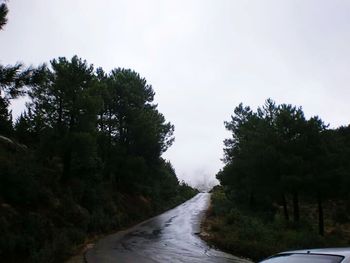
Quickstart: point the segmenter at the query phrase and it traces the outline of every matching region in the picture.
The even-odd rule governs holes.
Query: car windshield
[[[337,263],[342,262],[343,258],[342,256],[330,255],[310,254],[285,254],[281,255],[278,255],[263,261],[260,263]]]

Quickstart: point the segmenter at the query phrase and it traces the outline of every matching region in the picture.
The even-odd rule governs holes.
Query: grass
[[[331,228],[324,237],[317,234],[317,230],[315,225],[310,223],[307,219],[296,225],[290,222],[286,222],[280,213],[276,213],[273,218],[265,217],[257,213],[237,208],[226,198],[225,193],[220,189],[213,191],[211,205],[206,217],[202,225],[202,229],[205,234],[201,236],[211,245],[238,256],[249,258],[254,261],[258,261],[270,255],[277,253],[281,251],[299,249],[322,247],[330,247],[349,246],[349,236],[346,230],[346,224]]]

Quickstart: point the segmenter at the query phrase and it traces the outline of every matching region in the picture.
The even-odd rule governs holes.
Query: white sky
[[[270,97],[280,103],[290,103],[302,106],[307,116],[318,115],[333,127],[349,124],[350,110],[350,91],[348,87],[350,80],[350,1],[342,0],[258,0],[254,1],[242,0],[157,0],[150,1],[144,0],[9,0],[9,22],[0,34],[0,64],[13,64],[20,61],[28,65],[37,65],[60,56],[71,57],[76,54],[96,66],[102,66],[106,71],[116,67],[132,68],[145,77],[154,88],[159,109],[175,126],[176,141],[164,157],[171,160],[180,178],[192,183],[198,180],[211,180],[221,167],[223,139],[229,136],[223,125],[224,120],[229,120],[235,106],[241,102],[254,108],[263,104],[265,99]],[[24,109],[23,102],[15,102],[12,110],[16,116]]]

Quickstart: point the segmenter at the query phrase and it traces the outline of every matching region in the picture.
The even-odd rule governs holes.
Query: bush
[[[319,235],[313,225],[304,220],[297,225],[286,222],[282,216],[276,213],[272,220],[267,212],[268,216],[262,215],[261,211],[256,212],[241,209],[231,201],[227,200],[225,193],[220,189],[216,189],[212,194],[212,205],[211,210],[213,211],[206,220],[205,225],[207,225],[210,233],[209,242],[218,247],[231,253],[256,260],[260,260],[266,257],[281,251],[290,250],[320,247],[344,246],[348,245],[346,239],[337,233],[332,233],[332,235],[325,238]]]

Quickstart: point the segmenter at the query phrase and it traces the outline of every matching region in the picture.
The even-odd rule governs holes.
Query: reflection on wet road
[[[190,200],[177,207],[127,230],[108,236],[97,243],[95,247],[86,253],[86,260],[90,263],[105,263],[114,262],[118,263],[159,262],[166,262],[177,263],[177,262],[204,263],[249,262],[209,247],[197,235],[200,229],[200,222],[208,205],[210,194],[200,193]]]

